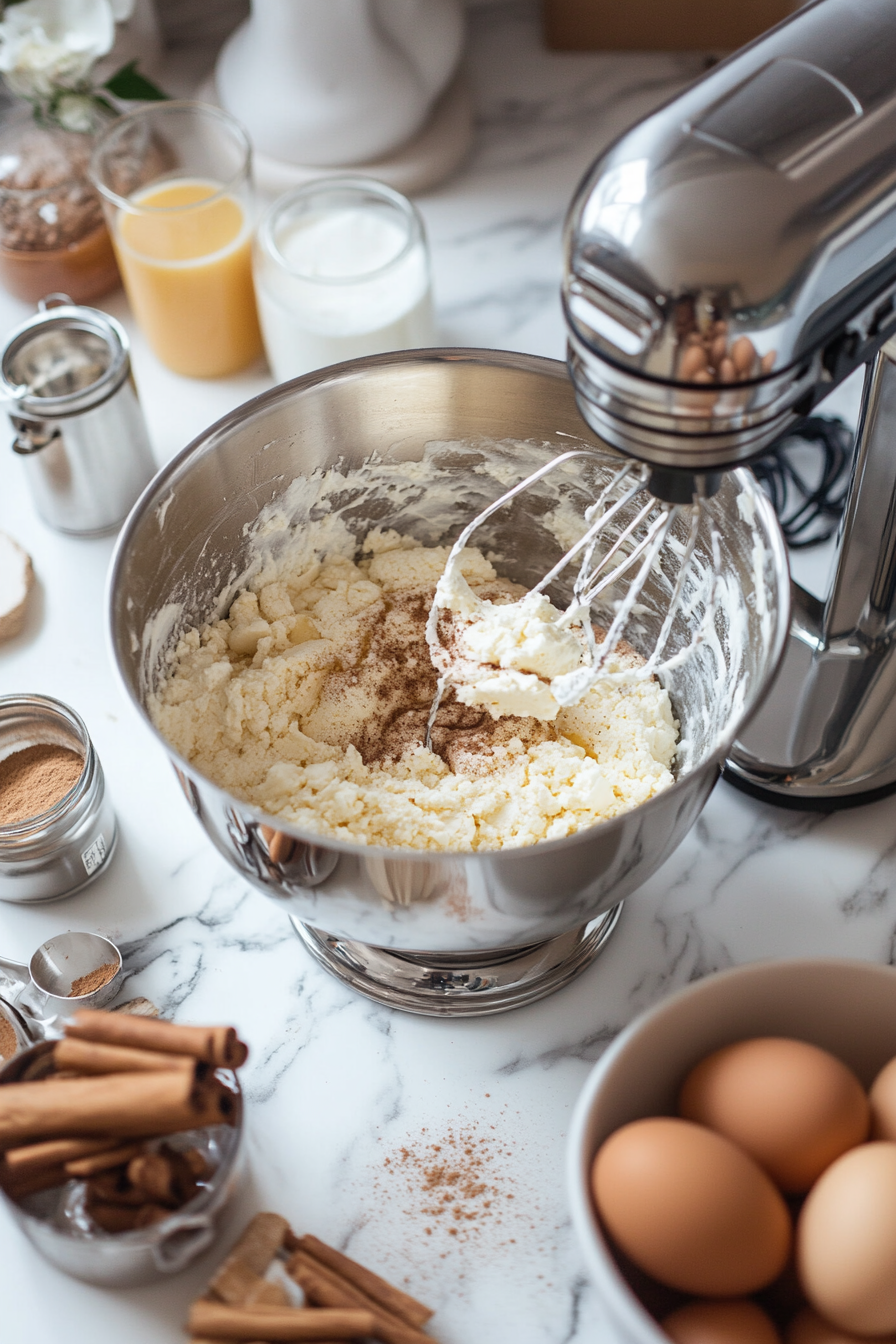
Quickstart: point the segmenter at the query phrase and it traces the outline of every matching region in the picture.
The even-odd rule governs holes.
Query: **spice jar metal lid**
[[[113,396],[130,373],[129,342],[123,327],[113,318],[97,309],[73,304],[67,295],[53,294],[41,300],[38,313],[13,330],[0,357],[0,394],[16,403],[19,413],[44,420],[68,417],[91,409]]]

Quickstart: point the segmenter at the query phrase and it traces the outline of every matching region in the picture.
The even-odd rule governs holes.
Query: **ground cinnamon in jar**
[[[46,812],[58,803],[75,785],[83,772],[84,758],[74,750],[54,744],[39,743],[14,752],[0,761],[0,825],[15,825]]]

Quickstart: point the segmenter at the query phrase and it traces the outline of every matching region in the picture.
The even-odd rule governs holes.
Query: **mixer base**
[[[336,937],[291,917],[291,922],[307,950],[326,969],[357,992],[377,1002],[402,1011],[437,1017],[483,1016],[505,1012],[550,995],[578,976],[599,955],[618,923],[623,902],[575,931],[541,943],[504,950],[457,953],[398,952]]]
[[[896,642],[889,638],[863,642],[858,636],[836,640],[825,638],[822,603],[794,584],[792,588],[792,630],[781,665],[760,709],[734,745],[725,766],[725,778],[741,790],[770,803],[800,810],[830,811],[869,803],[896,791],[896,769],[892,745],[896,738]]]

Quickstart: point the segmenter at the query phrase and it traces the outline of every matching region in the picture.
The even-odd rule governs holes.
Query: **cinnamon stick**
[[[238,1039],[235,1028],[223,1026],[211,1027],[187,1026],[156,1019],[85,1009],[75,1013],[65,1028],[66,1036],[106,1044],[189,1056],[216,1067],[240,1068],[248,1056],[248,1047]]]
[[[217,1109],[221,1117],[216,1123],[224,1122],[235,1125],[237,1116],[239,1103],[237,1095],[231,1090],[223,1080],[213,1074],[196,1083],[196,1092],[204,1097],[204,1104],[213,1110]]]
[[[160,1204],[174,1204],[178,1202],[175,1187],[175,1172],[172,1164],[164,1154],[152,1152],[134,1156],[127,1166],[127,1176],[131,1184],[142,1189],[149,1198]]]
[[[272,1212],[261,1212],[253,1218],[209,1284],[209,1292],[224,1302],[233,1305],[241,1305],[256,1281],[264,1275],[274,1257],[282,1246],[289,1227],[286,1219]]]
[[[1,1182],[4,1190],[11,1199],[18,1201],[30,1195],[64,1185],[70,1178],[61,1164],[41,1168],[10,1177],[4,1176]]]
[[[335,1249],[309,1234],[298,1238],[297,1248],[334,1272],[344,1280],[359,1289],[388,1311],[413,1326],[421,1326],[433,1316],[432,1310]]]
[[[149,1203],[138,1208],[135,1227],[139,1229],[153,1226],[171,1216],[171,1209],[155,1204]]]
[[[81,1074],[97,1075],[127,1072],[147,1072],[179,1070],[196,1076],[198,1070],[206,1070],[210,1066],[202,1064],[190,1055],[179,1055],[66,1037],[56,1043],[53,1049],[53,1056],[57,1071],[69,1070]]]
[[[92,1155],[112,1150],[119,1143],[115,1138],[71,1139],[64,1138],[46,1141],[9,1149],[0,1160],[0,1172],[17,1173],[45,1168]]]
[[[97,1201],[88,1203],[86,1207],[90,1218],[104,1231],[111,1233],[135,1230],[138,1207],[131,1207],[111,1205]]]
[[[86,1207],[90,1217],[102,1230],[113,1234],[150,1226],[170,1216],[170,1211],[148,1204],[133,1206],[114,1205],[98,1201],[88,1201]]]
[[[282,1307],[290,1307],[292,1303],[288,1293],[281,1283],[270,1281],[264,1278],[259,1278],[248,1292],[243,1302],[231,1304],[247,1307],[256,1305]]]
[[[210,1163],[202,1153],[196,1147],[177,1153],[190,1177],[195,1181],[205,1181],[211,1175],[213,1169]],[[168,1145],[162,1145],[167,1149]]]
[[[160,1145],[159,1152],[169,1164],[172,1175],[172,1188],[179,1205],[185,1203],[197,1194],[200,1183],[208,1180],[212,1173],[212,1166],[196,1148],[183,1152],[176,1150],[169,1145],[164,1143]]]
[[[289,1263],[288,1272],[299,1284],[309,1302],[320,1307],[351,1307],[370,1310],[374,1320],[372,1335],[386,1344],[432,1344],[431,1337],[385,1309],[363,1292],[300,1250]]]
[[[275,1342],[363,1338],[371,1332],[373,1325],[372,1315],[365,1311],[306,1308],[282,1308],[258,1306],[246,1308],[201,1299],[193,1303],[189,1313],[188,1328],[191,1334],[229,1340],[253,1341],[260,1340]]]
[[[234,1095],[203,1084],[195,1084],[191,1076],[178,1072],[112,1075],[11,1084],[0,1087],[0,1150],[38,1139],[107,1136],[119,1139],[169,1134],[202,1126],[227,1122],[235,1110]]]
[[[69,1161],[64,1164],[67,1175],[72,1178],[85,1179],[124,1164],[137,1156],[142,1150],[142,1143],[133,1143],[106,1150],[96,1154]]]
[[[107,1204],[125,1207],[138,1208],[148,1201],[147,1192],[133,1185],[129,1182],[123,1169],[99,1173],[88,1182],[88,1203],[93,1200]]]

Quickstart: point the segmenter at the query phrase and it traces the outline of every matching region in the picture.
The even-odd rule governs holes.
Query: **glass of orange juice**
[[[159,359],[178,374],[209,379],[234,373],[252,362],[262,350],[251,270],[252,220],[251,145],[240,123],[216,107],[196,102],[170,101],[144,106],[114,121],[96,144],[91,163],[91,176],[101,195],[124,286],[137,321]]]

